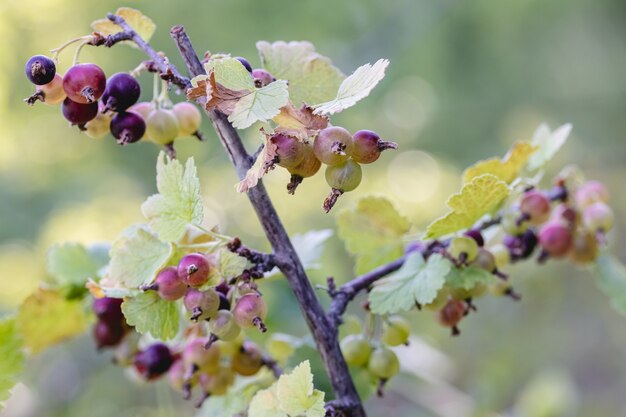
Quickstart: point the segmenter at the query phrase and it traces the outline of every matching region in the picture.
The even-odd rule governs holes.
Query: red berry
[[[105,90],[106,86],[106,76],[100,67],[94,64],[87,63],[85,64],[78,64],[70,68],[65,75],[63,79],[63,87],[67,95],[71,100],[81,104],[94,103],[101,97]]]
[[[539,234],[539,242],[543,250],[552,257],[558,258],[566,255],[572,246],[573,240],[572,232],[567,226],[560,222],[551,222],[544,225]]]

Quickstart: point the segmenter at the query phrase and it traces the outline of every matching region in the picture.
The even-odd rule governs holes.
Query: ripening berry
[[[187,311],[191,313],[190,321],[194,321],[204,320],[215,317],[220,303],[220,298],[217,292],[211,288],[205,291],[199,291],[190,287],[184,296],[183,303]]]
[[[528,230],[530,223],[528,220],[524,219],[520,212],[512,209],[513,210],[508,210],[502,215],[501,225],[505,233],[516,236],[522,234]]]
[[[493,254],[488,250],[483,248],[479,248],[476,258],[472,261],[471,265],[476,266],[489,272],[495,272],[497,269],[496,260]]]
[[[84,104],[96,102],[102,95],[106,87],[106,78],[105,74],[100,67],[94,64],[87,63],[85,64],[78,64],[70,68],[63,77],[63,86],[68,98],[78,103]]]
[[[321,166],[321,162],[316,157],[313,150],[313,146],[307,143],[303,143],[301,149],[303,157],[302,161],[297,166],[287,169],[291,175],[289,184],[287,186],[288,194],[294,194],[296,189],[303,180],[316,174],[319,170]]]
[[[470,229],[464,233],[464,236],[470,237],[475,240],[477,244],[480,248],[484,246],[484,239],[480,230],[476,229]]]
[[[176,391],[182,392],[184,388],[186,372],[184,364],[182,360],[178,359],[173,363],[168,371],[168,382],[171,388]]]
[[[105,347],[111,347],[116,346],[121,342],[124,337],[126,330],[122,322],[111,322],[102,320],[98,320],[93,329],[93,337],[96,343],[97,348],[101,349]]]
[[[110,132],[110,126],[113,115],[109,113],[98,113],[96,117],[85,124],[85,134],[90,137],[95,139],[99,139],[103,137]]]
[[[123,304],[123,299],[119,298],[103,297],[94,300],[92,307],[95,314],[101,321],[105,321],[109,323],[121,323],[124,318],[121,308],[122,302]]]
[[[365,336],[361,334],[350,334],[343,338],[340,343],[342,353],[346,362],[349,366],[358,367],[363,366],[367,364],[372,350],[369,342]]]
[[[174,301],[183,297],[187,291],[187,286],[179,277],[176,268],[172,267],[167,267],[160,271],[157,275],[155,282],[159,296],[163,299],[169,301]]]
[[[481,297],[487,292],[487,287],[484,283],[480,282],[475,284],[472,288],[468,289],[461,287],[450,288],[449,293],[452,298],[459,300],[467,300]]]
[[[381,339],[384,343],[390,346],[398,346],[407,344],[410,336],[410,323],[405,318],[395,315],[393,316],[389,316],[383,323],[383,331]]]
[[[614,217],[612,209],[606,204],[602,202],[598,202],[588,206],[583,210],[582,217],[583,223],[586,228],[591,231],[606,233],[613,227]]]
[[[25,73],[30,82],[36,85],[44,85],[50,83],[55,78],[56,72],[56,67],[54,61],[48,57],[41,55],[37,55],[30,58],[25,65]]]
[[[344,192],[348,192],[357,188],[361,181],[362,177],[362,170],[359,164],[353,160],[351,158],[343,163],[327,166],[325,173],[325,177],[328,184],[331,188]]]
[[[435,299],[431,303],[423,305],[423,307],[429,310],[434,311],[438,311],[444,307],[448,301],[450,297],[450,286],[445,286],[439,290]]]
[[[357,162],[363,164],[367,164],[375,162],[380,156],[383,151],[389,149],[397,149],[398,145],[395,143],[381,140],[378,134],[369,130],[360,130],[355,133],[352,138],[353,144],[350,156]]]
[[[590,231],[582,230],[578,230],[574,237],[571,249],[568,256],[575,262],[581,264],[587,264],[595,261],[598,253],[598,242],[596,236],[596,234]]]
[[[490,251],[494,257],[495,263],[497,268],[501,270],[511,262],[511,255],[508,248],[502,244],[496,244],[489,248],[489,252]]]
[[[42,93],[41,101],[49,105],[55,105],[61,103],[67,97],[63,88],[63,78],[57,73],[52,80],[48,83],[37,87],[37,91]]]
[[[267,307],[263,298],[257,293],[248,293],[238,299],[234,306],[233,313],[237,325],[243,328],[249,328],[256,327],[264,333],[266,330],[263,321],[266,317],[267,313]]]
[[[573,238],[571,230],[567,226],[560,222],[549,222],[543,226],[539,234],[539,243],[544,251],[552,257],[557,258],[565,256],[571,248],[573,242]]]
[[[200,374],[199,383],[204,392],[212,396],[220,396],[226,394],[229,387],[235,382],[235,375],[230,369],[224,368],[220,368],[218,372],[214,375]]]
[[[139,374],[143,376],[145,379],[150,380],[158,378],[169,370],[174,361],[174,358],[168,346],[161,343],[157,343],[150,346],[143,351],[138,353],[135,357],[134,365]]]
[[[524,218],[529,220],[531,224],[538,225],[544,223],[550,216],[551,203],[549,199],[543,192],[535,190],[531,190],[523,194],[520,203],[519,208]]]
[[[210,320],[208,325],[209,329],[219,340],[226,341],[230,341],[234,340],[239,336],[241,329],[237,324],[233,315],[229,310],[219,310],[216,314],[216,316]]]
[[[150,113],[154,110],[154,104],[151,102],[140,102],[135,104],[128,108],[128,110],[140,115],[144,120],[145,121],[148,117]]]
[[[105,111],[111,110],[117,112],[126,110],[131,106],[135,104],[139,98],[141,92],[140,85],[134,77],[127,73],[122,72],[115,74],[108,79],[106,83],[106,87],[101,100],[104,103]]]
[[[172,143],[179,134],[179,127],[177,119],[175,115],[171,110],[163,109],[156,109],[151,112],[146,120],[147,136],[154,142],[161,145],[166,145]]]
[[[254,79],[255,86],[258,88],[261,88],[275,81],[275,78],[267,71],[263,69],[252,69],[252,75]]]
[[[182,353],[182,359],[186,369],[190,369],[195,366],[199,370],[204,373],[213,374],[219,370],[220,364],[221,353],[219,348],[216,344],[212,344],[208,349],[205,349],[206,340],[200,338],[196,338],[187,341],[187,343]]]
[[[304,148],[306,145],[302,143],[297,139],[293,137],[281,134],[274,134],[270,139],[271,142],[276,145],[277,165],[287,169],[292,169],[298,166],[303,161],[305,154]]]
[[[577,211],[572,207],[565,203],[561,203],[552,210],[551,219],[563,222],[570,228],[575,228],[579,221],[579,216]]]
[[[465,236],[460,236],[452,239],[449,246],[448,251],[454,258],[459,259],[462,263],[471,262],[475,259],[478,254],[479,246],[473,238]]]
[[[180,260],[177,268],[179,277],[188,285],[192,287],[199,287],[208,282],[210,274],[216,267],[215,259],[204,254],[200,253],[193,253],[186,255]]]
[[[116,138],[119,145],[124,145],[137,142],[142,138],[146,130],[146,124],[141,116],[132,112],[128,111],[117,113],[111,120],[110,128],[112,135]]]
[[[397,355],[390,349],[382,346],[377,348],[372,352],[368,362],[368,370],[372,376],[384,380],[388,380],[397,374],[400,369],[400,364]]]
[[[577,205],[581,208],[584,208],[597,202],[607,203],[609,200],[609,193],[605,185],[601,182],[592,180],[585,183],[576,191],[575,197]]]
[[[232,359],[232,369],[238,374],[244,376],[251,376],[256,374],[260,370],[264,363],[262,352],[257,345],[250,341],[246,341],[235,354]]]
[[[96,117],[98,113],[98,103],[94,102],[89,104],[81,104],[73,101],[69,98],[65,98],[62,105],[62,115],[73,125],[78,125],[80,126],[85,124]]]
[[[491,295],[502,297],[510,293],[512,289],[512,283],[508,280],[499,280],[491,284],[490,284],[488,288]]]
[[[242,57],[235,57],[246,69],[248,72],[252,73],[252,67],[249,61],[246,59]]]
[[[455,329],[458,324],[464,316],[466,311],[466,307],[467,307],[465,302],[457,299],[450,299],[443,308],[439,311],[438,318],[439,323],[443,326],[448,327]],[[458,333],[458,329],[455,333]]]
[[[349,131],[341,127],[334,126],[328,127],[320,131],[314,142],[313,149],[316,157],[323,163],[330,166],[338,165],[343,163],[348,160],[353,148],[352,136]]]
[[[196,105],[186,102],[180,102],[173,106],[172,110],[177,119],[179,128],[179,136],[190,136],[196,133],[200,127],[202,119],[201,114]]]

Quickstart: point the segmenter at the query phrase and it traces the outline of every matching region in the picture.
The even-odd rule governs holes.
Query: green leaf
[[[24,341],[24,345],[34,353],[40,352],[46,348],[82,333],[86,328],[88,323],[87,316],[83,308],[81,300],[67,300],[59,290],[54,290],[39,288],[35,292],[25,299],[18,311],[17,322]]]
[[[53,246],[48,252],[47,256],[48,264],[48,271],[58,284],[63,285],[84,285],[89,278],[96,279],[100,268],[99,262],[92,255],[84,246],[78,243],[66,243]]]
[[[143,334],[148,333],[156,339],[165,340],[173,339],[178,333],[180,317],[179,307],[176,302],[168,301],[161,299],[156,291],[147,291],[132,298],[126,298],[122,304],[122,310],[128,324],[134,326],[139,333]]]
[[[345,77],[340,70],[333,66],[330,59],[317,53],[311,43],[304,41],[299,42],[293,41],[288,43],[281,41],[270,43],[261,40],[257,45],[264,68],[272,74],[275,78],[288,81],[289,97],[296,106],[300,106],[302,103],[313,104],[331,100],[335,95],[341,83]]]
[[[164,152],[160,152],[157,163],[157,188],[159,193],[148,198],[143,204],[141,208],[152,229],[157,232],[161,240],[171,242],[177,241],[184,235],[186,228],[189,224],[201,224],[203,217],[203,205],[200,193],[200,185],[195,164],[193,158],[188,159],[184,168],[178,160],[169,158]]]
[[[293,236],[292,243],[296,251],[305,270],[316,269],[320,269],[319,259],[322,255],[326,241],[333,235],[333,231],[329,229],[328,229],[310,231],[303,234]]]
[[[422,304],[428,304],[436,298],[438,292],[445,283],[445,278],[451,267],[451,263],[439,254],[431,255],[426,262],[420,253],[413,253],[408,255],[404,264],[398,271],[377,282],[369,295],[369,300],[371,311],[376,314],[390,314],[410,310],[414,307],[416,302]]]
[[[315,114],[329,115],[340,112],[354,105],[362,99],[368,96],[371,91],[385,76],[385,70],[390,62],[385,59],[381,59],[372,65],[366,64],[360,67],[342,82],[339,88],[335,99],[313,106]]]
[[[238,378],[225,395],[213,396],[204,401],[201,411],[195,417],[232,417],[236,415],[244,415],[253,396],[260,390],[271,385],[275,380],[274,376],[269,369],[264,368],[253,377],[243,378]]]
[[[538,127],[533,136],[531,143],[539,149],[529,158],[526,168],[530,173],[544,167],[556,154],[565,143],[572,129],[572,124],[567,124],[563,125],[551,132],[549,128],[546,124],[543,124]]]
[[[515,143],[505,157],[501,159],[497,158],[492,158],[487,160],[481,161],[466,169],[463,175],[463,179],[464,183],[470,182],[474,178],[486,173],[492,174],[508,184],[517,179],[530,157],[537,151],[538,147],[525,141],[520,141]]]
[[[23,342],[17,326],[15,318],[5,318],[0,321],[0,411],[3,407],[2,402],[9,398],[9,391],[18,381],[17,379],[23,368],[25,359],[23,349]]]
[[[626,268],[621,262],[606,251],[601,251],[597,258],[593,269],[596,276],[596,281],[598,286],[610,300],[612,307],[621,314],[626,316]]]
[[[446,277],[446,283],[454,288],[461,288],[465,290],[471,290],[477,285],[482,283],[485,284],[495,283],[498,279],[495,275],[482,268],[469,266],[460,268],[451,267],[450,271]]]
[[[148,228],[142,225],[135,225],[126,230],[114,241],[110,252],[111,260],[108,278],[114,282],[130,288],[135,288],[152,282],[157,272],[165,266],[172,252],[172,246],[159,240]]]
[[[213,57],[204,65],[206,74],[209,74],[212,69],[215,75],[215,81],[222,86],[234,91],[243,90],[251,91],[255,90],[254,80],[248,71],[239,60],[226,56],[222,56],[218,57]]]
[[[245,258],[226,249],[223,249],[220,253],[220,273],[223,278],[228,279],[241,275],[244,270],[248,267],[248,260]],[[212,284],[215,285],[220,282]]]
[[[371,196],[360,199],[355,208],[346,209],[337,214],[338,236],[344,241],[347,250],[357,258],[356,271],[358,275],[402,256],[404,249],[403,236],[410,230],[410,223],[404,216],[400,215],[392,204],[384,198]]]
[[[324,401],[325,393],[314,388],[312,375],[309,361],[307,360],[298,365],[290,374],[283,374],[276,383],[269,388],[258,392],[252,400],[248,412],[248,417],[325,417]]]
[[[233,110],[228,119],[236,128],[241,129],[247,128],[257,121],[266,121],[271,119],[275,116],[280,113],[280,108],[284,106],[288,103],[289,97],[287,82],[283,80],[277,80],[240,98],[234,106]]]
[[[153,21],[138,10],[127,7],[122,7],[117,9],[115,14],[121,17],[147,42],[148,42],[156,30],[156,26]],[[97,20],[91,23],[91,26],[93,30],[105,36],[115,34],[122,31],[122,28],[106,18]],[[133,41],[122,41],[122,43],[138,48],[138,47]]]
[[[470,227],[485,215],[490,213],[497,209],[502,202],[509,194],[509,189],[506,183],[494,175],[490,174],[483,174],[474,178],[468,183],[464,185],[460,192],[451,196],[446,203],[452,211],[430,224],[427,229],[425,239],[431,239],[436,238],[462,230]]]

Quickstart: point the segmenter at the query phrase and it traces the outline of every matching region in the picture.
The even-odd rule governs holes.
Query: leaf
[[[509,189],[506,183],[495,176],[491,174],[482,174],[463,186],[460,192],[451,196],[446,203],[452,211],[430,224],[427,229],[425,239],[431,239],[436,238],[462,230],[470,227],[483,216],[494,211],[509,194]]]
[[[187,226],[191,224],[201,224],[203,217],[203,205],[200,193],[200,184],[197,174],[197,170],[193,158],[188,159],[184,168],[178,160],[172,159],[162,151],[159,155],[157,163],[157,188],[159,193],[150,197],[143,203],[141,208],[152,229],[157,232],[161,240],[171,242],[178,241],[185,233]]]
[[[252,92],[240,98],[235,105],[228,119],[236,128],[241,129],[247,128],[257,121],[266,121],[271,119],[280,112],[280,108],[286,105],[289,99],[289,95],[287,87],[287,82],[283,80],[278,80]]]
[[[5,318],[0,321],[0,412],[3,407],[2,402],[9,398],[9,391],[18,381],[18,377],[22,371],[25,359],[23,349],[23,341],[18,329],[15,318]]]
[[[413,309],[416,302],[422,304],[428,304],[436,298],[438,292],[445,283],[445,278],[451,267],[451,263],[439,254],[431,255],[426,262],[420,253],[411,253],[406,259],[402,267],[396,272],[377,282],[369,295],[369,300],[371,311],[376,314],[390,314]]]
[[[266,369],[261,371],[251,378],[240,378],[230,387],[225,395],[216,396],[212,396],[205,400],[202,406],[200,413],[196,414],[196,417],[232,417],[236,415],[244,415],[253,396],[261,389],[269,385],[273,382],[274,378],[270,371]]]
[[[53,246],[48,252],[47,256],[48,264],[48,271],[59,285],[83,285],[87,282],[89,278],[96,279],[100,268],[99,262],[92,255],[84,246],[78,243],[65,243],[65,244]]]
[[[251,168],[247,171],[246,175],[236,186],[237,192],[242,193],[246,192],[251,188],[257,185],[258,181],[274,167],[274,163],[276,156],[277,147],[273,142],[269,140],[269,136],[261,129],[262,136],[263,134],[264,145],[255,162]]]
[[[626,315],[626,268],[621,262],[606,251],[601,251],[597,258],[593,269],[596,276],[596,281],[598,286],[609,299],[611,304],[614,309],[623,315]]]
[[[272,74],[275,78],[288,81],[290,100],[298,106],[304,103],[311,104],[319,103],[332,99],[345,77],[341,71],[333,66],[330,59],[317,53],[311,43],[304,41],[298,41],[287,42],[281,41],[270,43],[261,40],[257,45],[262,63],[265,69]]]
[[[127,7],[122,7],[117,9],[115,15],[122,17],[139,35],[143,39],[148,42],[156,30],[156,26],[150,18],[144,15],[138,10]],[[122,28],[105,18],[93,21],[90,28],[104,36],[115,34],[122,31]],[[134,42],[128,41],[123,41],[123,43],[138,48],[138,47]]]
[[[572,129],[572,124],[566,124],[561,126],[552,132],[546,124],[543,124],[538,127],[533,136],[531,143],[539,149],[529,158],[526,169],[531,172],[544,167],[556,154],[565,143]]]
[[[360,67],[342,82],[339,88],[335,99],[313,106],[315,108],[314,113],[317,114],[328,115],[340,112],[352,106],[362,99],[368,96],[371,91],[385,76],[385,70],[389,63],[387,59],[381,59],[372,65],[366,64]]]
[[[147,291],[131,298],[126,298],[122,304],[122,310],[128,324],[134,326],[137,331],[142,334],[148,333],[154,338],[162,340],[167,340],[172,339],[178,334],[180,315],[178,304],[174,302],[161,299],[156,291]]]
[[[479,284],[488,284],[497,282],[498,278],[492,273],[484,269],[477,267],[470,266],[459,268],[451,267],[449,274],[446,277],[446,284],[454,288],[460,288],[466,290],[470,290]]]
[[[226,56],[220,56],[220,57],[210,59],[204,66],[207,74],[209,74],[213,71],[215,78],[215,82],[227,89],[236,91],[239,90],[254,91],[255,89],[254,81],[252,76],[239,60]]]
[[[280,109],[280,113],[272,119],[277,125],[273,132],[298,138],[302,141],[311,139],[315,137],[319,131],[327,127],[329,121],[327,116],[322,116],[313,114],[313,108],[305,105],[297,109],[290,101],[288,104]]]
[[[357,258],[357,275],[371,269],[398,258],[403,254],[404,246],[402,238],[410,229],[410,223],[404,216],[400,215],[392,204],[385,198],[371,196],[360,199],[355,208],[345,209],[337,215],[338,235],[344,241],[347,250]]]
[[[300,235],[293,236],[292,243],[305,270],[316,269],[320,268],[318,261],[322,255],[326,241],[333,235],[333,231],[330,229],[325,229],[321,230],[313,230]]]
[[[511,149],[502,160],[495,158],[481,161],[466,169],[463,175],[463,179],[464,183],[470,182],[474,178],[486,173],[494,175],[503,181],[509,184],[517,178],[529,159],[537,151],[537,146],[524,141],[520,141],[515,143]]]
[[[244,96],[250,94],[250,90],[231,90],[222,86],[215,81],[215,74],[212,72],[209,76],[205,75],[200,75],[191,79],[192,87],[187,90],[186,97],[189,100],[197,100],[206,96],[205,110],[209,111],[216,109],[228,115],[232,113],[234,107],[239,99]]]
[[[140,225],[135,225],[126,230],[114,241],[110,252],[111,260],[109,272],[107,276],[108,280],[130,288],[135,288],[152,282],[158,271],[165,266],[172,252],[172,248],[170,244],[160,241],[147,227]]]
[[[280,404],[279,404],[276,392],[276,385],[273,385],[269,388],[258,391],[252,399],[249,406],[247,417],[290,417],[280,410]]]
[[[220,270],[221,276],[227,280],[230,278],[236,277],[242,274],[242,273],[248,266],[248,260],[241,256],[226,249],[223,249],[220,253]],[[215,285],[219,283],[219,282],[212,284]]]
[[[24,341],[24,345],[34,353],[38,353],[48,347],[80,334],[86,329],[88,322],[81,300],[68,300],[57,290],[39,288],[35,292],[25,299],[18,311],[17,322]]]

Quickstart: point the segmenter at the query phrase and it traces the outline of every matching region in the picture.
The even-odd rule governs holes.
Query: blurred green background
[[[444,210],[444,199],[458,188],[462,168],[481,158],[503,154],[514,140],[528,139],[541,121],[555,127],[568,121],[574,124],[573,136],[552,165],[554,174],[566,163],[577,162],[589,176],[606,182],[613,191],[612,202],[619,225],[611,236],[614,252],[624,260],[626,193],[622,193],[626,171],[626,3],[622,0],[342,0],[293,1],[209,0],[150,1],[6,0],[0,1],[0,123],[2,130],[0,157],[0,311],[12,311],[44,276],[45,252],[53,242],[74,241],[89,243],[113,239],[127,224],[142,220],[138,205],[155,190],[154,167],[159,148],[148,143],[119,148],[111,137],[96,141],[67,126],[58,109],[39,103],[31,109],[21,101],[33,91],[23,74],[23,64],[31,54],[44,53],[69,39],[89,33],[89,23],[122,5],[139,8],[158,24],[152,44],[181,66],[167,30],[175,24],[184,24],[198,51],[226,52],[247,57],[257,66],[256,40],[309,40],[347,74],[362,64],[383,57],[391,59],[387,77],[368,99],[333,120],[352,131],[367,127],[400,144],[400,151],[386,153],[378,163],[364,168],[364,181],[358,190],[342,197],[336,209],[347,207],[365,193],[386,195],[415,225],[417,231]],[[462,322],[462,337],[450,338],[427,311],[411,315],[417,340],[401,350],[404,374],[392,382],[386,399],[369,401],[370,415],[463,417],[468,416],[581,417],[626,415],[626,321],[611,309],[586,271],[553,261],[543,268],[528,266],[512,270],[524,300],[520,303],[490,298],[479,301],[479,313]],[[195,411],[164,385],[142,386],[127,379],[122,370],[110,365],[110,356],[97,354],[87,335],[33,358],[23,382],[2,417],[103,416],[192,416]],[[206,119],[207,144],[188,139],[178,144],[179,157],[196,156],[207,206],[207,226],[219,224],[228,234],[240,236],[253,247],[268,249],[246,197],[233,191],[236,178]],[[334,215],[324,215],[319,207],[327,191],[322,174],[306,182],[294,198],[283,192],[288,177],[276,169],[265,180],[290,233],[334,227]],[[95,61],[109,74],[134,68],[144,57],[136,50],[119,45],[112,50],[85,48],[81,61]],[[273,300],[270,325],[302,335],[302,323],[283,283],[264,290]],[[339,280],[351,278],[351,261],[335,236],[324,254],[325,268],[312,276],[317,282],[332,274]],[[60,71],[65,72],[73,56],[68,50],[61,57]],[[253,131],[243,133],[250,150],[258,145]],[[147,92],[151,77],[140,79]],[[315,383],[324,387],[320,369]],[[312,349],[302,355],[317,357]]]

